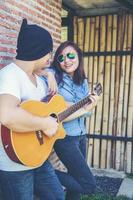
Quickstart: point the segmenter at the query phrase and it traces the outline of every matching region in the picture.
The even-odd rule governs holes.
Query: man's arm
[[[51,136],[57,131],[58,125],[58,124],[54,118],[50,117],[40,117],[33,115],[30,113],[26,111],[19,106],[20,102],[20,100],[14,96],[13,95],[3,94],[4,95],[0,95],[0,122],[7,127],[17,132],[27,132],[31,131],[42,130],[46,135]]]

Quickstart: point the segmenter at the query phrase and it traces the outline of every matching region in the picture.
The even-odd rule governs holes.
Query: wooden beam
[[[63,9],[74,14],[72,15],[75,15],[75,9],[70,6],[63,1],[62,6]]]
[[[121,6],[116,6],[118,7],[114,6],[116,7],[112,7],[98,8],[94,8],[80,9],[76,9],[75,11],[76,15],[81,17],[98,16],[104,15],[115,14],[121,13],[123,10],[127,10],[125,8]]]
[[[128,9],[133,13],[133,1],[131,0],[116,0],[119,4],[120,2],[120,4]]]
[[[129,11],[133,13],[133,1],[131,0],[114,0],[119,3],[117,4],[119,5],[113,5],[111,6],[107,4],[107,6],[103,7],[97,7],[99,6],[92,8],[83,8],[72,1],[67,1],[63,0],[63,6],[65,10],[70,11],[75,15],[79,17],[96,16],[112,14],[117,14],[124,10]]]
[[[73,41],[74,37],[74,30],[73,26],[74,20],[73,22],[75,14],[75,10],[73,9],[63,2],[62,6],[64,10],[68,11],[68,16],[66,17],[62,17],[62,27],[63,27],[67,26],[68,28],[68,40]]]

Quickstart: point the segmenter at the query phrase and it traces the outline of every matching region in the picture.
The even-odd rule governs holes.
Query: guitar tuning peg
[[[102,92],[102,87],[101,83],[97,82],[95,87],[93,91],[93,94],[95,94],[99,96]]]

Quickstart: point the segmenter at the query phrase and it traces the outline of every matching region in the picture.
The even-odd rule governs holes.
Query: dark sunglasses
[[[76,55],[75,53],[67,53],[65,57],[63,54],[59,55],[57,59],[59,63],[60,61],[60,63],[63,62],[65,59],[66,56],[68,59],[75,59]]]

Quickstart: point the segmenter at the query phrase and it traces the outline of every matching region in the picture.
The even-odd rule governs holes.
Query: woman
[[[62,162],[66,167],[69,173],[62,172],[57,170],[56,172],[61,183],[66,189],[66,200],[79,200],[81,194],[90,194],[94,192],[96,187],[95,179],[91,172],[89,167],[86,162],[85,157],[86,159],[86,132],[84,120],[87,113],[90,115],[89,111],[96,106],[97,102],[99,98],[97,95],[91,95],[92,103],[77,111],[68,118],[63,124],[65,130],[67,135],[64,139],[57,140],[54,146],[55,151]],[[58,86],[58,93],[64,97],[65,101],[67,101],[69,106],[79,101],[88,95],[89,91],[88,86],[87,79],[86,79],[83,67],[83,58],[82,53],[78,46],[72,42],[66,41],[59,46],[55,54],[54,59],[52,64],[57,82]]]

